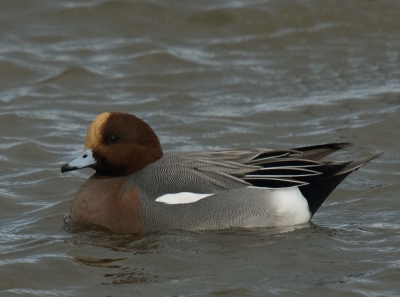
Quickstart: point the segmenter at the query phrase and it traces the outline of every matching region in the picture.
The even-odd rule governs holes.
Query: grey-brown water
[[[400,1],[334,1],[314,0],[262,1],[240,0],[212,1],[116,1],[96,0],[42,1],[1,0],[0,8],[0,296],[400,296],[400,286],[400,5]],[[352,141],[357,147],[335,154],[338,159],[358,158],[384,151],[385,155],[350,176],[335,190],[310,223],[292,228],[275,228],[210,232],[175,231],[133,235],[121,235],[100,231],[72,233],[63,228],[63,216],[68,214],[73,195],[90,174],[91,170],[61,175],[60,166],[82,150],[87,127],[97,114],[112,110],[133,113],[148,122],[158,134],[166,152],[231,147],[292,147],[338,141]]]

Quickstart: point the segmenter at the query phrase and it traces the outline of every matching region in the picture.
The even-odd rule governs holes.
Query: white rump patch
[[[280,225],[290,225],[301,224],[309,221],[311,217],[311,213],[309,209],[308,203],[306,199],[302,194],[298,187],[289,187],[291,188],[278,189],[273,191],[271,197],[276,208],[276,213],[280,219]]]
[[[200,200],[209,196],[214,195],[212,194],[202,194],[187,192],[179,192],[181,193],[167,194],[159,197],[154,201],[169,204],[184,204],[196,202]]]

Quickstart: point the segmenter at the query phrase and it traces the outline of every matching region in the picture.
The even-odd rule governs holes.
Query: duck
[[[62,173],[87,168],[95,169],[95,173],[83,183],[72,200],[69,217],[74,222],[99,226],[114,232],[128,234],[176,229],[185,230],[214,230],[234,228],[250,228],[292,226],[308,223],[333,190],[350,174],[382,154],[378,154],[354,161],[322,161],[323,158],[339,150],[352,146],[349,142],[332,143],[287,149],[266,149],[262,148],[244,149],[208,150],[189,152],[177,152],[164,154],[158,136],[148,124],[132,114],[117,112],[106,112],[97,116],[88,128],[83,152],[60,168]]]

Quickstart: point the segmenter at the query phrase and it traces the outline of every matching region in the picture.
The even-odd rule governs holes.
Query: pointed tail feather
[[[347,148],[348,147],[353,146],[353,144],[348,142],[343,142],[345,143],[332,143],[320,145],[310,146],[297,148],[292,150],[299,151],[303,152],[302,158],[304,158],[310,160],[319,160],[328,155],[341,149]]]
[[[353,161],[347,165],[334,175],[340,175],[353,172],[358,169],[364,165],[368,163],[372,160],[382,156],[383,154],[384,153],[379,153],[379,154],[361,159]]]
[[[383,155],[382,153],[376,155],[362,159],[350,162],[327,162],[323,167],[327,170],[323,170],[323,175],[317,175],[308,177],[307,180],[301,180],[307,183],[309,184],[299,187],[299,188],[303,195],[307,200],[312,215],[316,214],[315,213],[329,195],[349,174],[355,171],[372,160],[379,157]]]

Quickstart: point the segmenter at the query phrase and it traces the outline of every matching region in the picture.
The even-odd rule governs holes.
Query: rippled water
[[[110,1],[100,0],[50,1],[1,0],[0,8],[0,296],[338,296],[400,296],[400,182],[400,22],[398,1],[302,1],[298,0],[276,1],[227,0],[223,1]],[[90,174],[90,170],[62,175],[59,167],[82,149],[87,127],[97,114],[111,110],[133,113],[147,121],[159,135],[165,152],[211,148],[250,147],[291,147],[337,141],[352,141],[357,147],[336,154],[338,158],[362,157],[382,151],[386,154],[347,178],[315,215],[311,223],[293,228],[275,228],[210,232],[191,232],[175,231],[133,235],[118,235],[99,230],[71,234],[63,228],[63,216],[68,214],[73,194]]]

